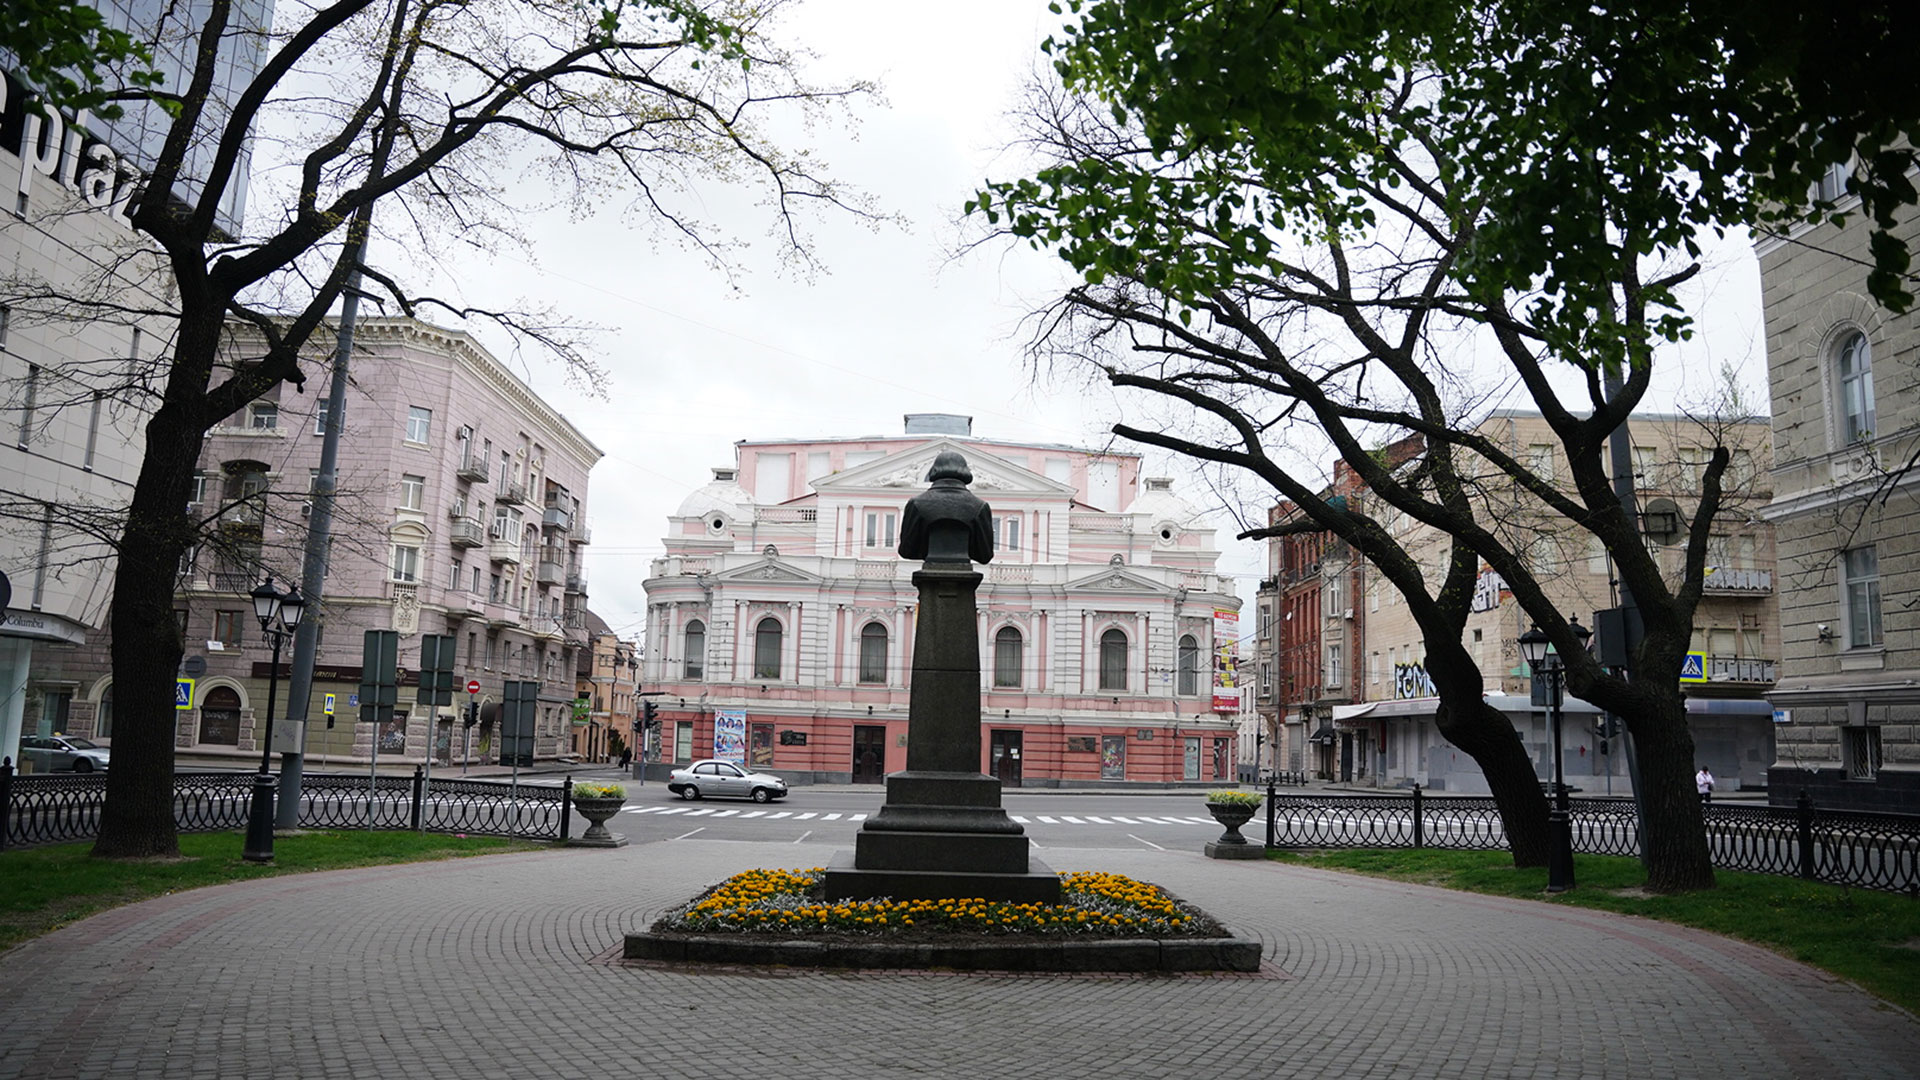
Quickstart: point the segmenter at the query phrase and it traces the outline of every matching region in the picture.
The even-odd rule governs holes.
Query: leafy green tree
[[[64,0],[10,0],[0,12],[0,54],[9,54],[20,73],[58,107],[92,110],[110,120],[120,114],[122,107],[108,97],[121,85],[112,72],[123,71],[126,85],[137,91],[155,86],[163,79],[153,68],[152,49],[129,33],[110,27],[97,8]]]
[[[331,0],[279,12],[274,27],[247,24],[246,6],[211,0],[163,15],[191,43],[190,66],[164,95],[135,83],[100,87],[107,99],[166,104],[167,139],[129,216],[135,231],[163,256],[164,271],[141,291],[172,306],[132,312],[124,275],[132,261],[109,267],[92,292],[55,283],[10,282],[14,310],[46,318],[167,318],[175,331],[143,384],[155,406],[121,535],[111,617],[118,755],[94,853],[108,857],[172,854],[173,683],[184,645],[173,616],[176,573],[201,526],[186,513],[198,457],[208,430],[284,382],[302,386],[314,352],[308,345],[357,273],[395,309],[492,320],[589,376],[593,362],[554,322],[525,313],[479,310],[418,292],[400,275],[363,264],[360,241],[377,225],[393,247],[453,264],[452,252],[517,240],[515,217],[528,206],[598,207],[625,194],[633,215],[727,264],[731,246],[691,210],[702,185],[735,184],[763,190],[783,252],[810,261],[800,222],[814,210],[867,212],[807,154],[783,152],[759,127],[774,115],[818,116],[869,89],[863,83],[824,88],[806,81],[772,25],[785,5],[737,0],[395,0]],[[215,217],[226,196],[246,180],[250,143],[270,135],[283,168],[253,179],[247,224],[235,235]],[[217,86],[237,61],[246,81],[228,96]],[[547,183],[517,186],[506,170],[526,170]],[[256,343],[235,359],[232,325]]]
[[[1642,542],[1631,497],[1618,495],[1601,451],[1649,388],[1656,344],[1691,333],[1675,290],[1694,274],[1703,233],[1833,211],[1807,202],[1807,187],[1848,151],[1862,155],[1852,175],[1883,231],[1893,210],[1914,200],[1903,172],[1914,102],[1845,101],[1805,47],[1783,46],[1735,24],[1754,12],[1722,4],[1394,3],[1113,0],[1074,7],[1075,21],[1047,44],[1061,85],[1037,90],[1030,133],[1043,162],[1031,177],[990,184],[969,207],[1006,232],[1058,253],[1086,278],[1041,320],[1040,349],[1094,360],[1115,385],[1157,393],[1192,410],[1176,422],[1115,428],[1131,438],[1254,471],[1313,515],[1312,492],[1277,462],[1292,424],[1314,426],[1387,505],[1445,532],[1497,570],[1571,663],[1571,689],[1627,719],[1640,762],[1650,886],[1667,891],[1713,883],[1698,802],[1691,789],[1692,745],[1677,682],[1702,589],[1709,527],[1722,506],[1730,449],[1717,445],[1702,474],[1682,563],[1669,577]],[[1469,495],[1495,481],[1525,495],[1533,510],[1599,537],[1647,623],[1630,683],[1582,655],[1527,556],[1527,516],[1489,522]],[[1557,436],[1569,473],[1556,479],[1473,429],[1474,412],[1516,393],[1539,409]],[[1859,16],[1857,46],[1889,80],[1906,57],[1897,29],[1912,16],[1887,4]],[[1424,584],[1385,549],[1367,550],[1365,525],[1322,511],[1321,524],[1359,546],[1402,590]],[[1889,304],[1902,304],[1904,249],[1877,241],[1873,285]],[[1410,432],[1429,446],[1418,470],[1389,470],[1368,449]],[[1458,553],[1444,580],[1418,590],[1441,606],[1460,583]],[[1807,124],[1799,100],[1825,100],[1836,119]],[[1835,40],[1837,20],[1797,19]]]

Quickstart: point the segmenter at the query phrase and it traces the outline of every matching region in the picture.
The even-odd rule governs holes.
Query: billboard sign
[[[717,710],[715,714],[713,744],[713,757],[731,762],[744,767],[746,759],[746,714],[744,710]]]
[[[1212,709],[1217,713],[1238,713],[1241,701],[1236,664],[1239,616],[1236,610],[1216,608],[1213,615],[1213,634],[1215,650],[1215,667]]]

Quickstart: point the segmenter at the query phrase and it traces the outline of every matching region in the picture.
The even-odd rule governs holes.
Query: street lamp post
[[[277,678],[283,644],[295,632],[306,605],[296,585],[284,594],[275,589],[270,576],[250,593],[256,616],[270,643],[271,653],[267,710],[260,765],[254,783],[243,856],[248,861],[263,863],[273,861],[275,784],[270,768],[277,690]]]
[[[1548,697],[1553,761],[1553,803],[1549,812],[1549,856],[1547,893],[1561,893],[1574,887],[1570,803],[1563,771],[1562,717],[1565,679],[1565,669],[1561,658],[1551,646],[1549,637],[1535,625],[1517,640],[1531,671],[1544,675]],[[1571,621],[1570,629],[1583,651],[1589,646],[1592,634],[1575,619]]]

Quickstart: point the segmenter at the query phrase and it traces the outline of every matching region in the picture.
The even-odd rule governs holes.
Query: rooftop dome
[[[746,517],[753,500],[737,481],[737,470],[731,467],[715,467],[712,481],[685,498],[676,512],[677,517],[705,517],[711,512],[717,511],[732,520],[740,520]]]
[[[1202,524],[1203,516],[1193,506],[1172,492],[1172,479],[1163,477],[1152,477],[1142,479],[1143,490],[1134,500],[1127,512],[1143,520],[1158,541],[1169,542],[1176,540],[1183,530]]]

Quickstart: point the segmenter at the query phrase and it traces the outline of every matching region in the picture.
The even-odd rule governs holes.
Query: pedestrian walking
[[[633,755],[631,748],[623,747],[620,756],[620,767],[624,770],[630,767]]]
[[[1695,781],[1700,800],[1704,804],[1710,804],[1715,781],[1713,775],[1707,766],[1702,765],[1696,774]]]

